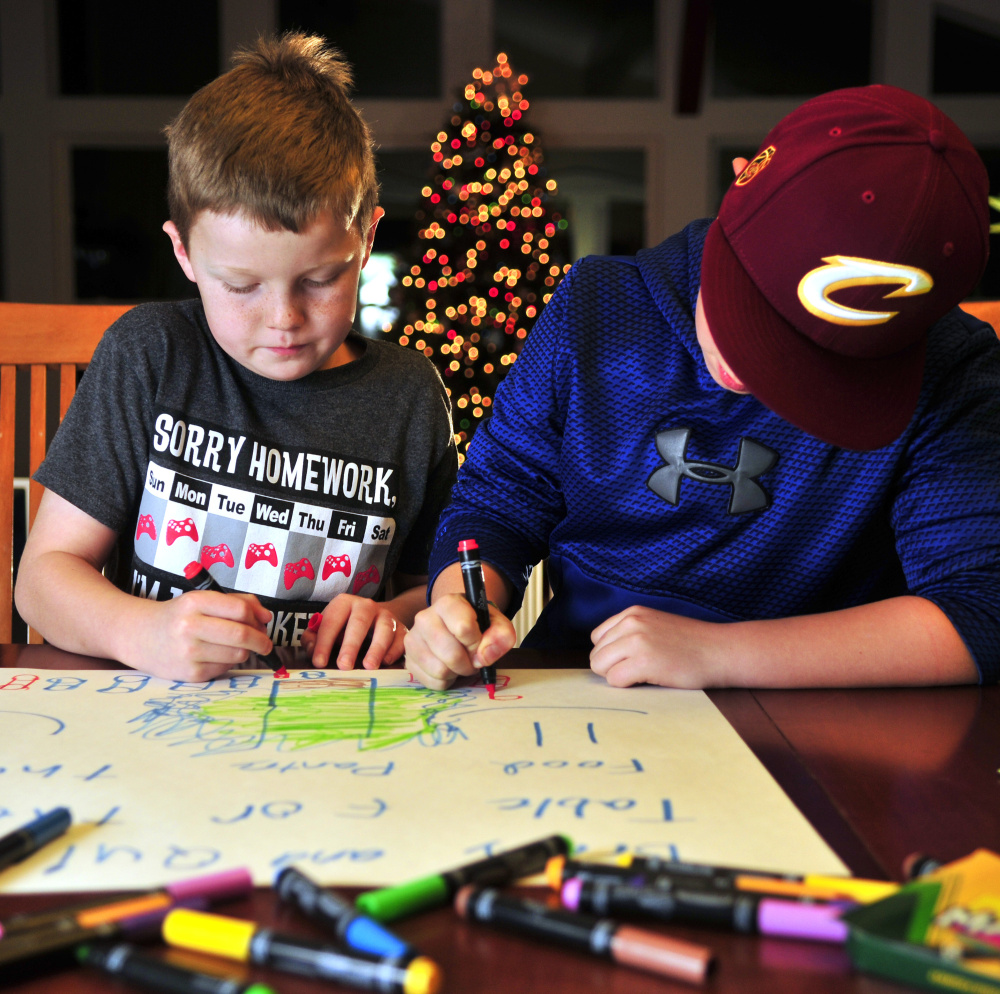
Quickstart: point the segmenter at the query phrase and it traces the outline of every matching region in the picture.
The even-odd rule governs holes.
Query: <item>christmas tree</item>
[[[400,263],[395,300],[400,315],[386,334],[401,345],[423,351],[440,369],[452,400],[460,460],[477,426],[489,415],[497,386],[517,356],[530,329],[568,267],[564,217],[550,208],[558,187],[547,175],[537,137],[528,130],[525,114],[530,104],[522,92],[528,77],[514,74],[502,52],[491,70],[477,69],[431,146],[433,164],[428,182],[422,190],[413,246]]]

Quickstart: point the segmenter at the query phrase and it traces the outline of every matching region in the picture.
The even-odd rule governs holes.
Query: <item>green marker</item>
[[[564,835],[554,835],[452,870],[422,878],[400,885],[367,892],[358,896],[355,905],[365,913],[380,922],[387,922],[419,911],[447,904],[462,886],[473,884],[481,886],[499,886],[516,879],[543,871],[549,858],[556,856],[569,856],[572,851],[572,842]]]

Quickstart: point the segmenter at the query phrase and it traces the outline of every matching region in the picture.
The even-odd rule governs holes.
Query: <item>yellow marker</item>
[[[163,937],[168,944],[265,966],[281,971],[329,980],[363,989],[390,992],[394,994],[435,994],[441,988],[441,969],[427,957],[418,956],[408,961],[359,959],[320,941],[276,933],[253,922],[178,908],[167,915],[163,924]]]

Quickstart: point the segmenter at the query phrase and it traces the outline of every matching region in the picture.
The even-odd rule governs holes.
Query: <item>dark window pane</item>
[[[77,299],[84,300],[99,299],[133,301],[152,299],[178,299],[195,296],[198,291],[184,276],[174,258],[168,238],[160,228],[168,216],[166,200],[167,166],[166,149],[77,148],[73,152],[74,249]]]
[[[436,97],[440,95],[440,0],[279,0],[279,22],[281,30],[299,30],[321,35],[341,51],[354,68],[356,92],[359,96]]]
[[[560,208],[569,218],[570,257],[575,260],[589,254],[631,255],[644,246],[645,204],[645,156],[641,150],[619,150],[550,148],[545,150],[545,162],[549,174],[557,183]],[[544,142],[544,134],[538,139]]]
[[[414,219],[421,202],[421,190],[427,183],[432,173],[433,164],[429,151],[422,150],[382,151],[377,152],[377,173],[380,185],[379,202],[386,212],[377,229],[374,250],[381,252],[404,252],[414,237]]]
[[[939,15],[935,20],[933,46],[933,91],[938,94],[1000,93],[1000,74],[996,71],[1000,60],[1000,23],[989,26],[983,25],[983,31]]]
[[[529,75],[529,97],[652,97],[656,95],[656,21],[654,0],[495,0],[494,13],[495,49],[508,55],[509,63],[516,72]]]
[[[797,95],[809,96],[844,87],[866,85],[870,82],[870,61],[872,0],[838,0],[835,16],[823,17],[818,29],[807,11],[796,17],[784,4],[749,4],[735,0],[714,0],[714,51],[712,91],[716,97],[737,97]]]
[[[990,235],[990,257],[984,274],[971,296],[989,299],[1000,299],[1000,231]],[[989,178],[990,197],[1000,200],[1000,147],[979,147],[978,150],[986,166]],[[991,224],[1000,225],[1000,209],[992,206],[989,211]]]
[[[219,70],[219,34],[216,4],[198,0],[173,0],[168,4],[142,4],[127,0],[58,0],[57,6],[61,93],[67,95],[188,95],[215,77]]]

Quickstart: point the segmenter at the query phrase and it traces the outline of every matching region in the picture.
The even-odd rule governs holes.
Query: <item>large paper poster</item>
[[[386,885],[444,869],[559,831],[589,851],[631,850],[692,860],[801,872],[845,872],[843,866],[703,693],[646,687],[618,690],[584,670],[520,670],[503,676],[494,702],[479,684],[438,692],[413,684],[404,671],[295,671],[284,681],[267,672],[241,671],[205,684],[172,683],[132,671],[12,670],[0,673],[0,834],[56,806],[70,807],[75,823],[66,835],[0,875],[0,892],[134,889],[237,866],[249,866],[257,884],[270,884],[279,869],[293,863],[327,884]]]

